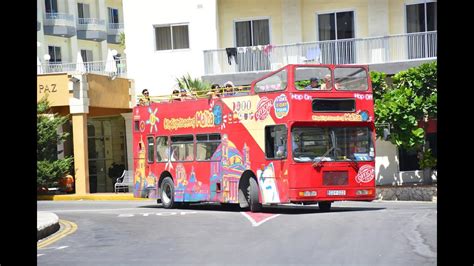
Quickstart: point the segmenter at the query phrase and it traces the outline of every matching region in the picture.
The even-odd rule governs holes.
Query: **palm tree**
[[[196,93],[199,96],[204,94],[210,89],[211,85],[210,83],[200,80],[202,79],[197,78],[193,79],[188,72],[185,76],[184,74],[181,78],[176,78],[177,83],[178,83],[180,88],[183,88]]]

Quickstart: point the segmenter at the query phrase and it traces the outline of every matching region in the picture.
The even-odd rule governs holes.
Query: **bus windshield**
[[[374,149],[369,128],[367,127],[294,127],[292,130],[292,143],[293,159],[297,162],[307,162],[319,160],[326,161],[370,161],[374,160]]]
[[[334,70],[335,86],[337,90],[348,90],[363,91],[367,91],[368,87],[368,83],[367,74],[366,70],[364,68],[356,67],[336,67]]]

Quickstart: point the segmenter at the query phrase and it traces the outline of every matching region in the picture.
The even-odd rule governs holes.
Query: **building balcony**
[[[82,65],[75,63],[53,63],[38,65],[37,68],[37,74],[63,73],[75,74],[88,73],[110,76],[112,75],[122,77],[126,77],[127,73],[126,66],[126,59],[116,59],[114,63],[116,68],[112,70],[113,66],[107,65],[107,61],[98,61],[86,62]]]
[[[109,23],[107,29],[107,41],[108,43],[119,44],[120,42],[120,34],[124,32],[124,24],[122,23]]]
[[[77,21],[77,35],[78,39],[94,41],[102,41],[107,39],[107,33],[106,31],[105,20],[94,18],[79,18]]]
[[[378,37],[300,43],[284,45],[274,45],[247,47],[237,47],[237,65],[232,58],[230,65],[225,49],[204,50],[205,76],[255,72],[275,70],[287,64],[366,64],[371,65],[417,61],[437,58],[437,31],[430,32],[403,34]]]
[[[44,34],[49,35],[64,37],[71,37],[76,35],[76,27],[73,15],[64,13],[46,13],[43,21],[44,27]]]

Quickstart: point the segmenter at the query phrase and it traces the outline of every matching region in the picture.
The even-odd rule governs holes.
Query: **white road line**
[[[55,213],[68,212],[95,212],[108,211],[125,210],[137,210],[137,208],[119,208],[115,209],[91,209],[67,210],[50,210],[38,211],[41,212],[51,212]]]
[[[37,257],[43,256],[45,254],[37,254]]]
[[[281,214],[278,214],[268,217],[261,221],[257,223],[253,218],[246,213],[244,212],[239,212],[250,221],[254,227],[256,227],[271,219],[275,218]]]

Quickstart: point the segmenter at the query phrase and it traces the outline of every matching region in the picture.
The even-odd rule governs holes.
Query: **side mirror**
[[[390,136],[390,129],[388,128],[384,128],[383,131],[383,140],[385,141],[389,140]]]

